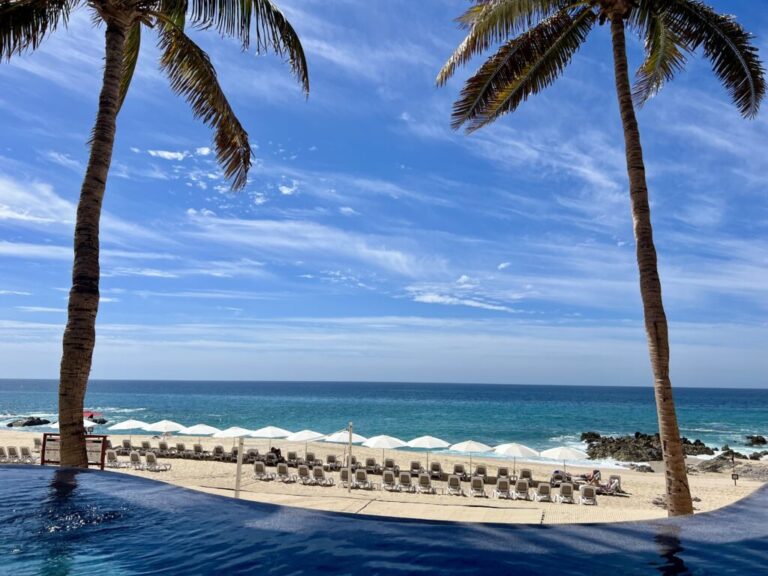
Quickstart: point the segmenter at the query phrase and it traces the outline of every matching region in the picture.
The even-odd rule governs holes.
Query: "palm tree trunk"
[[[59,418],[61,441],[61,466],[87,467],[85,432],[82,424],[84,401],[95,343],[95,326],[99,300],[99,225],[103,198],[112,156],[115,133],[126,26],[118,21],[108,22],[105,35],[106,53],[103,81],[96,121],[94,126],[89,160],[79,199],[75,224],[73,276],[68,305],[68,319],[63,338],[63,351],[60,369],[59,404]]]
[[[627,64],[623,17],[614,12],[611,22],[611,26],[616,88],[624,133],[634,231],[646,330],[653,376],[661,443],[666,473],[666,485],[668,512],[670,516],[693,514],[692,503],[669,376],[669,355],[668,326],[663,306],[661,286],[658,272],[656,251],[654,246],[647,187],[641,143],[631,95]]]

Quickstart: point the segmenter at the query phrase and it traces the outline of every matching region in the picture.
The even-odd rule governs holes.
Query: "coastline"
[[[650,463],[655,472],[643,473],[627,469],[609,471],[621,474],[622,486],[629,496],[598,496],[598,506],[567,505],[544,502],[499,500],[494,498],[478,498],[355,490],[350,492],[337,486],[323,487],[254,480],[251,465],[243,465],[241,499],[319,510],[394,517],[473,522],[554,524],[646,520],[666,517],[666,511],[652,502],[664,493],[664,478],[661,463]],[[173,466],[168,472],[154,472],[119,469],[120,473],[140,476],[204,492],[234,497],[236,467],[234,463],[171,458],[160,458]],[[693,496],[699,499],[694,505],[697,513],[718,509],[746,496],[763,484],[757,480],[741,479],[735,487],[728,473],[698,472],[689,476]],[[0,446],[32,446],[33,434],[27,431],[0,430]],[[345,445],[311,441],[307,447],[323,460],[327,454],[343,456]],[[548,478],[553,469],[561,467],[552,463],[518,461],[515,466],[530,468],[536,480]],[[408,451],[386,450],[386,456],[393,458],[401,467],[407,467],[411,460],[419,460],[426,465],[426,454]],[[430,461],[441,461],[445,470],[456,463],[469,464],[469,455],[431,454]],[[484,462],[493,476],[498,465],[513,467],[513,460],[490,458],[480,455],[472,457],[473,465]],[[353,453],[360,459],[372,456],[382,463],[382,450],[353,446]],[[304,454],[305,444],[274,440],[271,445],[280,447],[285,455],[289,449]],[[228,450],[233,444],[231,440],[219,440],[205,437],[200,439],[206,450],[220,443]],[[244,446],[266,452],[269,444],[267,440],[247,438]],[[189,449],[198,441],[197,437],[173,436],[168,443],[184,442]],[[599,466],[596,462],[594,466],[567,465],[567,469],[574,474],[586,473]],[[112,434],[111,439],[115,446],[130,435]],[[151,439],[150,435],[133,435],[134,439]],[[486,486],[489,497],[494,486]],[[330,473],[338,482],[338,474]],[[154,447],[158,440],[150,440]],[[756,465],[768,467],[764,462]]]

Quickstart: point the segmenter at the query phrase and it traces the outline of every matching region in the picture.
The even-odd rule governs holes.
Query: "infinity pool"
[[[27,466],[0,466],[0,573],[18,575],[94,575],[177,574],[181,575],[236,574],[493,574],[569,575],[678,574],[768,574],[768,486],[728,508],[690,518],[636,523],[552,526],[469,524],[367,517],[314,511],[233,500],[115,473]]]

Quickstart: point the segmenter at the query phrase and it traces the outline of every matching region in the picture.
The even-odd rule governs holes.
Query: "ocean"
[[[356,432],[368,437],[384,433],[406,440],[427,434],[455,442],[472,439],[491,445],[515,441],[539,450],[561,445],[582,447],[578,439],[582,431],[594,431],[607,435],[657,431],[654,396],[651,387],[555,386],[413,383],[293,382],[111,381],[91,381],[86,398],[86,408],[102,412],[111,425],[130,418],[151,422],[167,418],[188,426],[202,422],[220,428],[236,426],[252,429],[272,425],[295,431],[307,428],[328,434],[340,430],[352,420]],[[728,445],[746,453],[745,434],[768,435],[768,389],[681,388],[674,390],[682,436],[700,439],[713,448]],[[36,415],[56,421],[57,382],[53,380],[0,380],[0,422],[4,423],[18,416]],[[104,433],[107,427],[96,427],[95,433]]]

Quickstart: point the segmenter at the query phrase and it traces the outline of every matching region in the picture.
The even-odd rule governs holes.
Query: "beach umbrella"
[[[89,420],[83,419],[82,424],[83,422],[83,426],[86,430],[94,428],[97,424]],[[45,426],[57,430],[59,430],[59,422],[56,422]]]
[[[305,457],[306,457],[308,442],[313,441],[319,440],[325,437],[326,435],[309,429],[305,429],[298,432],[293,433],[286,437],[286,441],[293,442],[305,442]]]
[[[113,425],[108,428],[108,430],[113,431],[133,430],[138,429],[145,430],[149,425],[148,423],[138,420],[134,420],[130,419]]]
[[[238,427],[231,427],[224,430],[222,430],[213,434],[213,438],[237,438],[249,436],[253,431]]]
[[[530,447],[516,443],[507,443],[498,445],[494,449],[494,453],[506,456],[513,456],[513,475],[516,475],[516,458],[518,457],[522,458],[535,457],[539,456],[539,453]]]
[[[187,427],[180,431],[181,434],[198,436],[198,442],[201,443],[201,436],[205,436],[214,434],[220,431],[218,428],[201,423],[188,427]]]
[[[275,438],[284,438],[291,435],[290,431],[280,428],[272,426],[267,426],[251,432],[250,437],[259,438],[269,438],[269,449],[271,449],[271,440]]]
[[[382,461],[384,458],[386,448],[387,449],[396,449],[405,446],[406,442],[398,438],[386,435],[378,435],[365,440],[362,445],[366,447],[375,448],[382,448]]]
[[[344,429],[337,432],[327,436],[322,439],[323,442],[340,443],[349,443],[349,433],[348,429]],[[366,442],[367,438],[358,434],[354,433],[352,435],[352,443],[354,444]]]
[[[427,468],[429,468],[429,457],[430,451],[436,449],[446,448],[451,444],[443,440],[429,435],[425,435],[411,440],[405,444],[407,447],[425,449],[427,450]]]
[[[472,461],[472,453],[487,452],[492,450],[491,446],[472,440],[468,440],[463,442],[451,445],[449,448],[450,450],[469,453],[470,457],[470,473],[471,475]]]
[[[566,470],[566,460],[583,460],[589,458],[588,454],[580,450],[574,448],[563,446],[558,447],[542,451],[540,454],[541,457],[557,460],[562,460],[564,471]]]
[[[159,432],[163,434],[163,436],[168,435],[173,432],[179,432],[185,428],[182,424],[173,421],[167,420],[162,420],[151,424],[145,428],[147,431],[154,432]]]

